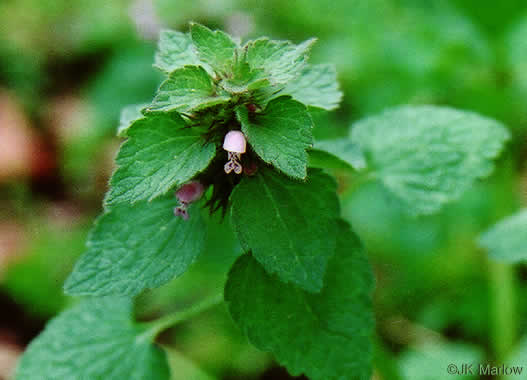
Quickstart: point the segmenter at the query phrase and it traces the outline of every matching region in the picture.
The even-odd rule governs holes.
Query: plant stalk
[[[222,292],[221,294],[216,294],[184,310],[175,312],[167,315],[147,324],[147,330],[145,334],[150,340],[154,340],[161,332],[179,323],[192,318],[220,304],[224,301],[224,296]]]
[[[491,313],[490,317],[491,323],[490,340],[490,345],[494,359],[498,364],[504,361],[516,342],[517,328],[518,323],[517,319],[516,300],[516,288],[514,268],[511,264],[496,262],[489,259],[488,264],[491,303],[490,308]]]

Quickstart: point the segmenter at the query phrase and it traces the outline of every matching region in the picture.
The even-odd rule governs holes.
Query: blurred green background
[[[46,321],[72,302],[60,289],[83,245],[92,221],[99,212],[119,140],[114,137],[122,106],[150,101],[162,77],[152,66],[158,30],[165,28],[185,30],[191,20],[222,29],[243,39],[262,35],[299,42],[313,36],[319,38],[311,61],[335,63],[344,97],[341,108],[332,114],[313,109],[317,139],[347,136],[351,122],[397,104],[440,104],[476,111],[504,122],[514,135],[491,178],[479,182],[460,199],[435,216],[410,218],[382,186],[373,182],[355,189],[351,175],[337,171],[344,216],[350,221],[368,249],[377,280],[375,307],[377,322],[374,378],[379,379],[450,379],[445,367],[450,363],[493,362],[527,366],[527,267],[493,263],[475,243],[477,234],[527,203],[527,3],[523,0],[484,1],[470,0],[214,0],[1,0],[0,5],[0,379],[7,378],[23,348],[42,329]],[[277,368],[271,357],[248,346],[223,308],[219,307],[161,336],[164,344],[169,345],[175,380],[212,379],[288,379],[286,371]],[[161,288],[139,297],[137,318],[149,319],[185,306],[222,286],[228,269],[239,249],[229,228],[213,216],[207,251],[189,273]]]

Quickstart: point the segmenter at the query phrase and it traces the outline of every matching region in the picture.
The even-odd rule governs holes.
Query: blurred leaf
[[[304,105],[286,96],[273,99],[261,113],[252,113],[244,106],[238,107],[236,111],[238,119],[242,125],[242,130],[255,152],[266,162],[271,164],[289,176],[301,179],[305,178],[308,157],[306,151],[313,143],[312,131],[313,124],[311,118]]]
[[[189,210],[189,221],[174,216],[173,209],[177,202],[172,195],[150,202],[139,202],[133,206],[126,204],[117,205],[98,218],[87,242],[88,251],[77,261],[73,272],[66,282],[65,289],[68,294],[105,295],[113,294],[120,295],[136,295],[145,289],[157,287],[184,273],[202,251],[205,243],[206,235],[205,227],[197,206],[191,206]]]
[[[412,217],[405,210],[404,205],[379,182],[366,182],[359,187],[353,188],[342,194],[342,217],[351,223],[368,250],[383,255],[387,259],[392,258],[400,261],[402,257],[408,257],[408,262],[414,262],[417,257],[429,257],[443,246],[446,235],[440,219],[440,215]],[[404,266],[411,264],[405,262]]]
[[[456,344],[446,343],[436,344],[430,343],[418,349],[414,349],[404,352],[400,359],[400,366],[405,379],[436,380],[448,380],[458,376],[469,379],[478,379],[479,365],[484,358],[482,351],[479,348],[462,344]],[[469,365],[472,364],[473,375],[461,373],[463,365]],[[455,373],[449,373],[449,371],[459,370],[459,374]]]
[[[459,111],[444,107],[424,106],[408,107],[389,110],[378,116],[371,117],[358,122],[352,126],[352,141],[358,144],[365,154],[369,170],[372,176],[380,179],[385,186],[407,207],[409,213],[414,215],[435,213],[446,203],[459,198],[472,184],[476,179],[488,176],[493,169],[493,160],[498,156],[509,137],[507,129],[500,123],[473,113]]]
[[[342,98],[342,93],[339,89],[335,67],[332,65],[309,65],[304,68],[299,77],[288,84],[283,91],[284,94],[290,95],[296,100],[306,105],[310,106],[319,107],[328,110],[332,110],[337,108]]]
[[[356,170],[364,169],[366,166],[365,158],[358,145],[353,143],[347,138],[342,138],[340,139],[316,141],[313,148],[309,152],[309,166],[323,168],[340,168]]]
[[[243,248],[247,251],[251,250],[254,256],[270,274],[276,273],[282,281],[292,283],[310,292],[318,292],[322,287],[327,261],[334,254],[336,234],[335,224],[339,209],[334,179],[319,171],[310,171],[307,182],[295,181],[266,168],[262,168],[254,177],[245,177],[234,190],[231,196],[231,220]]]
[[[114,204],[122,202],[134,202],[145,199],[151,200],[168,192],[171,188],[182,185],[207,167],[215,154],[215,145],[206,143],[202,138],[200,132],[193,128],[188,127],[179,115],[158,115],[138,120],[127,131],[129,138],[122,146],[116,159],[118,167],[110,181],[111,188],[105,200],[107,204]]]
[[[496,224],[480,235],[478,241],[479,245],[486,249],[491,257],[497,260],[501,260],[514,263],[527,260],[527,208],[516,214],[508,217]]]
[[[227,103],[230,98],[222,94],[218,94],[214,84],[204,68],[200,66],[188,66],[174,70],[169,76],[161,85],[153,102],[146,111],[167,112],[175,111],[185,113],[183,112],[197,111],[220,104]]]
[[[87,300],[64,312],[50,322],[44,331],[29,346],[19,363],[16,373],[16,379],[22,380],[61,379],[81,380],[90,379],[145,379],[168,380],[170,376],[165,354],[162,350],[151,343],[152,338],[144,328],[132,322],[132,304],[131,300],[104,298]]]
[[[224,294],[232,316],[252,344],[263,350],[272,352],[280,364],[285,365],[294,377],[304,373],[312,380],[353,379],[369,379],[371,375],[372,343],[371,338],[374,322],[371,312],[371,295],[373,288],[373,277],[368,264],[366,256],[358,240],[345,223],[341,222],[338,228],[337,253],[329,262],[325,284],[320,294],[313,294],[305,292],[292,285],[286,285],[275,276],[269,275],[249,253],[240,257],[231,270]]]
[[[183,67],[187,65],[199,65],[200,62],[194,49],[190,36],[187,34],[171,30],[162,30],[159,37],[158,50],[155,56],[155,66],[161,70],[168,74],[175,70]]]

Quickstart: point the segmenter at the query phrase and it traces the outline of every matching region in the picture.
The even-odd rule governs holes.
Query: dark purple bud
[[[250,161],[248,164],[244,165],[243,170],[244,174],[251,176],[255,174],[257,172],[258,168],[257,164],[253,161]]]
[[[248,104],[247,103],[246,108],[247,108],[249,112],[253,113],[257,111],[258,110],[258,106],[252,103]]]
[[[185,184],[179,188],[176,192],[176,196],[178,200],[182,203],[187,204],[191,203],[197,200],[202,196],[204,189],[203,185],[197,181],[192,181]]]

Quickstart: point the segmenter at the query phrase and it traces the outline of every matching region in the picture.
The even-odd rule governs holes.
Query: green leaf
[[[123,108],[121,112],[119,125],[117,133],[117,136],[122,137],[126,137],[127,131],[135,121],[145,118],[141,111],[148,105],[144,104],[136,104],[134,105],[130,105]]]
[[[160,86],[154,99],[152,104],[145,110],[148,112],[170,112],[175,111],[183,113],[202,110],[216,105],[228,102],[230,98],[224,93],[218,95],[218,90],[203,67],[199,66],[186,66],[172,72],[167,79]]]
[[[123,299],[103,298],[87,300],[64,312],[49,322],[45,329],[29,346],[18,365],[16,372],[16,379],[23,380],[62,379],[75,380],[98,379],[123,379],[138,380],[145,379],[168,380],[170,376],[166,355],[161,349],[152,344],[152,340],[145,329],[132,321],[132,301]]]
[[[325,168],[344,169],[360,170],[366,167],[365,157],[357,144],[355,144],[348,138],[338,138],[340,139],[316,141],[313,148],[309,152],[309,167]]]
[[[371,379],[372,337],[374,322],[371,297],[373,289],[373,277],[364,251],[356,236],[351,232],[347,224],[340,222],[338,228],[337,252],[329,262],[324,287],[319,294],[312,294],[301,290],[294,286],[285,284],[278,278],[267,273],[250,254],[244,255],[237,260],[230,272],[225,290],[225,298],[232,316],[252,344],[264,351],[272,352],[280,364],[285,366],[293,376],[304,374],[313,380]]]
[[[527,260],[527,208],[514,215],[508,217],[494,225],[480,236],[478,241],[480,246],[488,250],[490,256],[495,259],[513,263],[522,262]]]
[[[295,99],[306,105],[322,108],[328,110],[332,110],[337,108],[342,98],[342,93],[339,89],[337,79],[336,68],[332,65],[321,64],[319,65],[309,65],[305,67],[300,76],[288,84],[282,93],[290,95]]]
[[[312,146],[313,139],[312,134],[313,123],[305,106],[287,96],[282,96],[271,101],[262,113],[250,113],[245,106],[241,106],[236,109],[237,116],[242,126],[242,130],[255,152],[266,162],[271,164],[289,176],[301,179],[306,178],[307,156],[306,149]]]
[[[249,91],[253,91],[253,97],[254,95],[254,90],[269,86],[269,81],[265,76],[265,72],[261,69],[252,69],[245,60],[239,58],[233,63],[232,73],[232,77],[225,78],[220,82],[220,86],[226,91],[230,93],[236,93],[240,94]]]
[[[200,62],[194,49],[190,35],[171,30],[161,30],[158,45],[158,49],[155,56],[155,62],[154,66],[168,74],[175,70],[188,65],[200,65]]]
[[[216,72],[221,73],[230,72],[229,68],[233,64],[237,45],[227,34],[221,31],[212,31],[206,27],[192,22],[190,32],[191,38],[199,57],[201,61],[211,66]]]
[[[204,248],[206,230],[198,206],[192,205],[188,211],[190,216],[188,220],[174,216],[173,209],[178,203],[173,194],[150,202],[143,201],[134,205],[122,204],[117,205],[99,217],[89,237],[85,254],[78,260],[72,273],[65,283],[65,291],[70,294],[89,295],[135,295],[146,289],[155,288],[184,273]]]
[[[427,342],[417,347],[413,347],[400,354],[399,359],[399,365],[405,379],[445,380],[456,376],[447,371],[451,370],[455,367],[461,372],[463,365],[473,365],[472,369],[474,373],[470,373],[464,374],[460,377],[467,380],[472,380],[479,379],[479,363],[484,363],[484,356],[480,347],[470,345],[462,343]]]
[[[352,126],[352,141],[358,144],[366,156],[368,169],[401,201],[410,214],[430,214],[438,211],[445,203],[459,198],[472,184],[475,180],[489,175],[493,169],[493,160],[498,156],[509,136],[507,129],[498,122],[476,114],[438,106],[405,106],[387,111],[378,116],[371,117],[358,122]]]
[[[291,282],[311,292],[319,292],[323,285],[323,279],[328,259],[332,256],[335,250],[336,230],[335,226],[339,211],[335,182],[331,177],[317,170],[310,171],[307,182],[298,182],[280,174],[269,168],[261,168],[255,176],[243,178],[231,194],[231,216],[233,226],[243,247],[252,251],[254,256],[269,273],[276,273],[284,282]]]
[[[180,186],[205,169],[215,154],[215,146],[207,143],[203,140],[197,127],[187,127],[179,115],[157,115],[136,121],[127,132],[129,138],[122,146],[116,159],[118,167],[110,181],[111,188],[105,200],[108,205],[124,202],[132,203],[145,199],[151,200],[166,193],[175,186]]]
[[[306,65],[309,52],[316,39],[310,39],[304,42],[299,45],[295,45],[288,41],[278,41],[263,38],[252,41],[249,41],[244,48],[246,52],[246,59],[252,69],[263,69],[272,85],[281,84],[285,84],[298,77]]]

